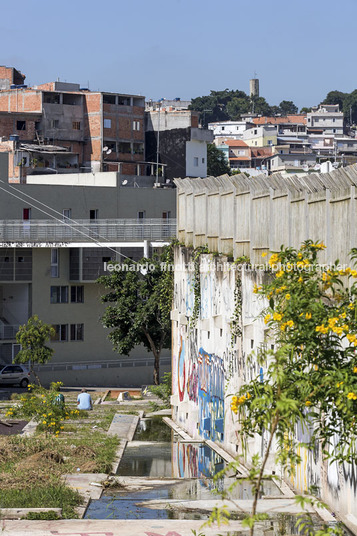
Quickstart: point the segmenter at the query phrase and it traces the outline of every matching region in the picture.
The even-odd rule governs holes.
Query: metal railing
[[[42,243],[61,242],[91,242],[96,241],[100,242],[131,241],[164,241],[176,236],[176,219],[146,219],[142,220],[132,219],[99,219],[97,220],[76,220],[76,223],[63,221],[45,220],[0,220],[0,242],[4,243],[10,242],[23,243],[36,242]]]
[[[13,325],[5,324],[1,323],[0,326],[0,340],[12,340],[16,339],[16,333],[18,332],[19,328],[19,324]]]

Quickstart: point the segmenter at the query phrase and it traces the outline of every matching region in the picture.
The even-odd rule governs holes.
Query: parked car
[[[8,385],[13,384],[18,384],[22,387],[25,388],[29,385],[30,381],[30,372],[26,367],[22,365],[13,364],[11,365],[7,365],[3,367],[0,371],[0,385],[4,384]]]

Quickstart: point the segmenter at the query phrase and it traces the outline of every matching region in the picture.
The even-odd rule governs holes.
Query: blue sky
[[[11,3],[3,3],[0,24],[1,47],[0,64],[17,67],[27,75],[26,83],[33,85],[59,79],[78,83],[93,90],[113,91],[141,94],[154,99],[180,97],[184,99],[209,94],[211,89],[239,89],[249,92],[249,80],[256,72],[260,82],[260,93],[271,104],[278,104],[283,99],[292,100],[300,107],[318,104],[330,90],[337,89],[349,92],[357,87],[356,65],[357,35],[354,24],[357,19],[357,0],[344,0],[340,3],[330,0],[227,0],[223,2],[210,0],[106,0],[102,1],[82,0],[51,2],[40,0],[18,0]]]

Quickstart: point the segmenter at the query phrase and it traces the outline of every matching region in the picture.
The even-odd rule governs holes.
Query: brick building
[[[144,123],[145,98],[141,96],[115,93],[95,92],[82,88],[77,84],[57,81],[35,86],[30,88],[24,85],[25,76],[14,68],[0,67],[0,152],[9,152],[9,180],[13,182],[26,182],[26,176],[32,174],[51,173],[68,173],[76,171],[118,171],[124,174],[144,174],[146,170],[144,159],[145,144]]]

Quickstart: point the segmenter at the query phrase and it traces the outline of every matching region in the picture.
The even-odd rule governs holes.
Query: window
[[[23,256],[19,256],[18,258],[18,262],[21,263],[25,262],[24,261],[24,257]]]
[[[81,128],[81,123],[79,121],[76,121],[72,122],[72,129],[75,130],[80,130]]]
[[[55,104],[60,104],[60,94],[56,93],[44,93],[43,101],[44,103]]]
[[[16,123],[16,128],[18,131],[22,131],[26,130],[26,121],[24,121],[18,120]]]
[[[223,125],[221,129],[223,132],[225,129],[225,127]]]
[[[23,211],[23,219],[24,221],[29,220],[30,220],[31,214],[31,208],[24,208]]]
[[[169,220],[170,218],[170,211],[166,211],[162,213],[162,219],[165,220]]]
[[[115,106],[115,95],[103,95],[103,104],[114,104]]]
[[[332,121],[335,122],[335,118],[333,118]]]
[[[63,220],[65,221],[71,219],[71,209],[63,209],[62,213],[63,215]]]
[[[104,128],[106,128],[110,129],[111,127],[111,119],[104,119]]]
[[[83,303],[84,301],[84,287],[82,286],[71,286],[71,303]]]
[[[58,278],[59,276],[59,251],[57,248],[53,248],[52,250],[51,248],[51,277],[54,278]]]
[[[134,143],[133,146],[133,154],[143,154],[144,152],[144,144],[140,143]]]
[[[129,97],[119,96],[118,97],[118,104],[121,105],[130,106],[130,99]]]
[[[51,127],[51,128],[56,129],[59,127],[59,120],[55,119],[52,119],[50,123]]]
[[[131,153],[131,146],[130,142],[119,142],[118,147],[119,153],[124,153],[126,154]]]
[[[202,164],[206,163],[205,162],[205,158],[202,158]]]
[[[90,220],[97,220],[98,218],[98,209],[91,209],[90,212]]]
[[[70,327],[70,340],[73,341],[82,341],[84,337],[83,338],[84,326],[83,324],[71,324]]]
[[[140,131],[140,121],[133,121],[133,130]]]
[[[138,218],[139,222],[140,222],[145,219],[145,211],[139,211],[138,214]]]
[[[196,167],[198,167],[198,157],[194,157],[194,164],[192,164]]]
[[[59,303],[68,303],[68,286],[51,286],[50,293],[50,302],[58,304]]]
[[[68,341],[68,324],[61,324],[57,325],[53,325],[55,332],[51,339],[52,341],[61,342]]]

